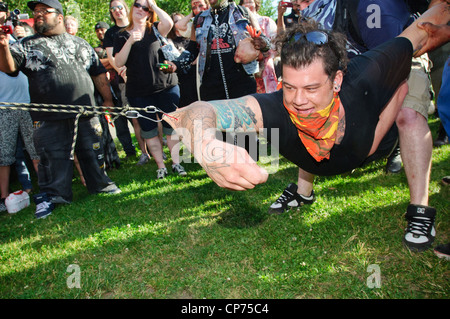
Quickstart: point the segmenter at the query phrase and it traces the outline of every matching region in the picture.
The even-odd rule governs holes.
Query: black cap
[[[63,8],[61,4],[58,0],[35,0],[33,1],[29,1],[27,4],[29,8],[30,8],[33,12],[36,5],[41,3],[57,10],[62,14],[63,14]]]
[[[109,25],[105,22],[102,21],[98,22],[95,26],[95,30],[103,28],[108,29],[109,29]]]
[[[8,12],[8,5],[7,3],[0,0],[0,12]]]

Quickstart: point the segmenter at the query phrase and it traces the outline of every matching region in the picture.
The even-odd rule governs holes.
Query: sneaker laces
[[[175,170],[177,172],[183,172],[184,170],[184,168],[179,164],[175,164],[172,166],[173,170]]]
[[[284,190],[282,194],[280,196],[276,201],[276,203],[284,204],[285,203],[291,200],[294,195],[295,194],[293,194],[287,190]]]
[[[432,227],[434,223],[434,218],[422,217],[414,216],[409,219],[407,228],[407,232],[415,234],[421,236],[427,236],[431,233]]]
[[[36,205],[36,214],[38,214],[45,211],[50,208],[50,203],[46,201],[45,201],[43,202],[42,202]]]

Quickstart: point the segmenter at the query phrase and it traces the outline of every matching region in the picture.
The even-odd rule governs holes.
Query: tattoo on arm
[[[244,132],[255,131],[256,129],[257,120],[254,112],[248,107],[246,103],[247,99],[242,97],[242,99],[214,101],[209,102],[215,110],[216,114],[216,123],[217,129],[227,131],[231,130],[239,132]]]

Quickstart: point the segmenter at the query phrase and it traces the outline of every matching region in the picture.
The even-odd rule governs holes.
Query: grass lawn
[[[74,198],[73,204],[59,207],[47,219],[35,220],[35,204],[15,214],[1,213],[0,218],[0,298],[125,299],[203,299],[294,299],[298,298],[379,299],[450,299],[450,263],[436,257],[431,250],[421,253],[413,253],[404,248],[401,241],[406,223],[403,216],[409,201],[409,192],[404,172],[390,176],[384,173],[385,162],[378,162],[345,176],[318,177],[315,186],[317,201],[312,205],[277,216],[267,215],[268,206],[278,197],[289,182],[296,182],[297,172],[295,166],[281,158],[277,171],[270,175],[267,183],[247,192],[233,192],[221,189],[212,182],[197,163],[184,164],[189,176],[183,178],[170,174],[166,180],[156,180],[156,167],[154,160],[142,167],[136,166],[137,159],[123,163],[120,169],[108,173],[123,191],[117,195],[90,195],[76,177],[73,182]],[[434,149],[430,189],[430,204],[438,210],[436,244],[450,241],[450,189],[441,184],[441,177],[450,174],[450,145]],[[437,120],[429,119],[433,135],[437,128]],[[373,286],[375,274],[380,276],[379,286]],[[72,287],[78,281],[80,288]]]

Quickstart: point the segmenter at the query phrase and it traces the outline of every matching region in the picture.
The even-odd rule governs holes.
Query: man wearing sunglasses
[[[430,22],[436,25],[446,25],[450,20],[450,5],[445,2],[440,2],[432,7],[397,37],[370,51],[353,59],[347,64],[346,39],[340,34],[321,30],[313,23],[303,23],[281,35],[277,42],[281,57],[283,86],[281,91],[268,94],[257,94],[226,101],[197,102],[164,117],[174,128],[181,129],[184,143],[209,175],[219,186],[233,190],[244,190],[251,189],[267,180],[269,174],[257,165],[245,150],[237,146],[224,143],[215,137],[216,130],[222,131],[226,130],[263,133],[272,144],[278,144],[280,152],[284,157],[299,166],[303,179],[299,186],[304,194],[312,192],[314,175],[327,176],[341,174],[386,155],[386,151],[394,146],[389,132],[400,109],[401,103],[388,103],[393,96],[400,99],[406,94],[406,90],[397,91],[410,72],[412,55],[418,56],[448,41],[448,35],[443,36],[441,32],[424,31],[419,23]],[[436,211],[426,203],[410,203],[420,207],[423,220],[414,219],[415,226],[430,246],[434,237],[434,222]]]
[[[33,11],[36,34],[9,46],[8,35],[0,31],[0,70],[11,75],[21,70],[28,78],[31,103],[75,105],[95,105],[94,92],[94,85],[102,96],[105,106],[113,106],[110,88],[105,74],[106,70],[100,62],[93,48],[84,40],[66,33],[62,5],[56,0],[28,1],[28,7]],[[38,171],[38,182],[41,193],[34,196],[37,207],[36,218],[42,218],[50,215],[55,204],[66,204],[71,202],[73,197],[71,183],[73,172],[73,162],[70,158],[71,149],[74,133],[75,113],[41,112],[31,112],[33,120],[39,122],[34,133],[34,141],[40,160]],[[79,119],[77,140],[75,150],[86,180],[87,188],[90,193],[116,193],[121,192],[106,174],[104,168],[103,152],[100,139],[101,126],[97,116],[83,116]]]

